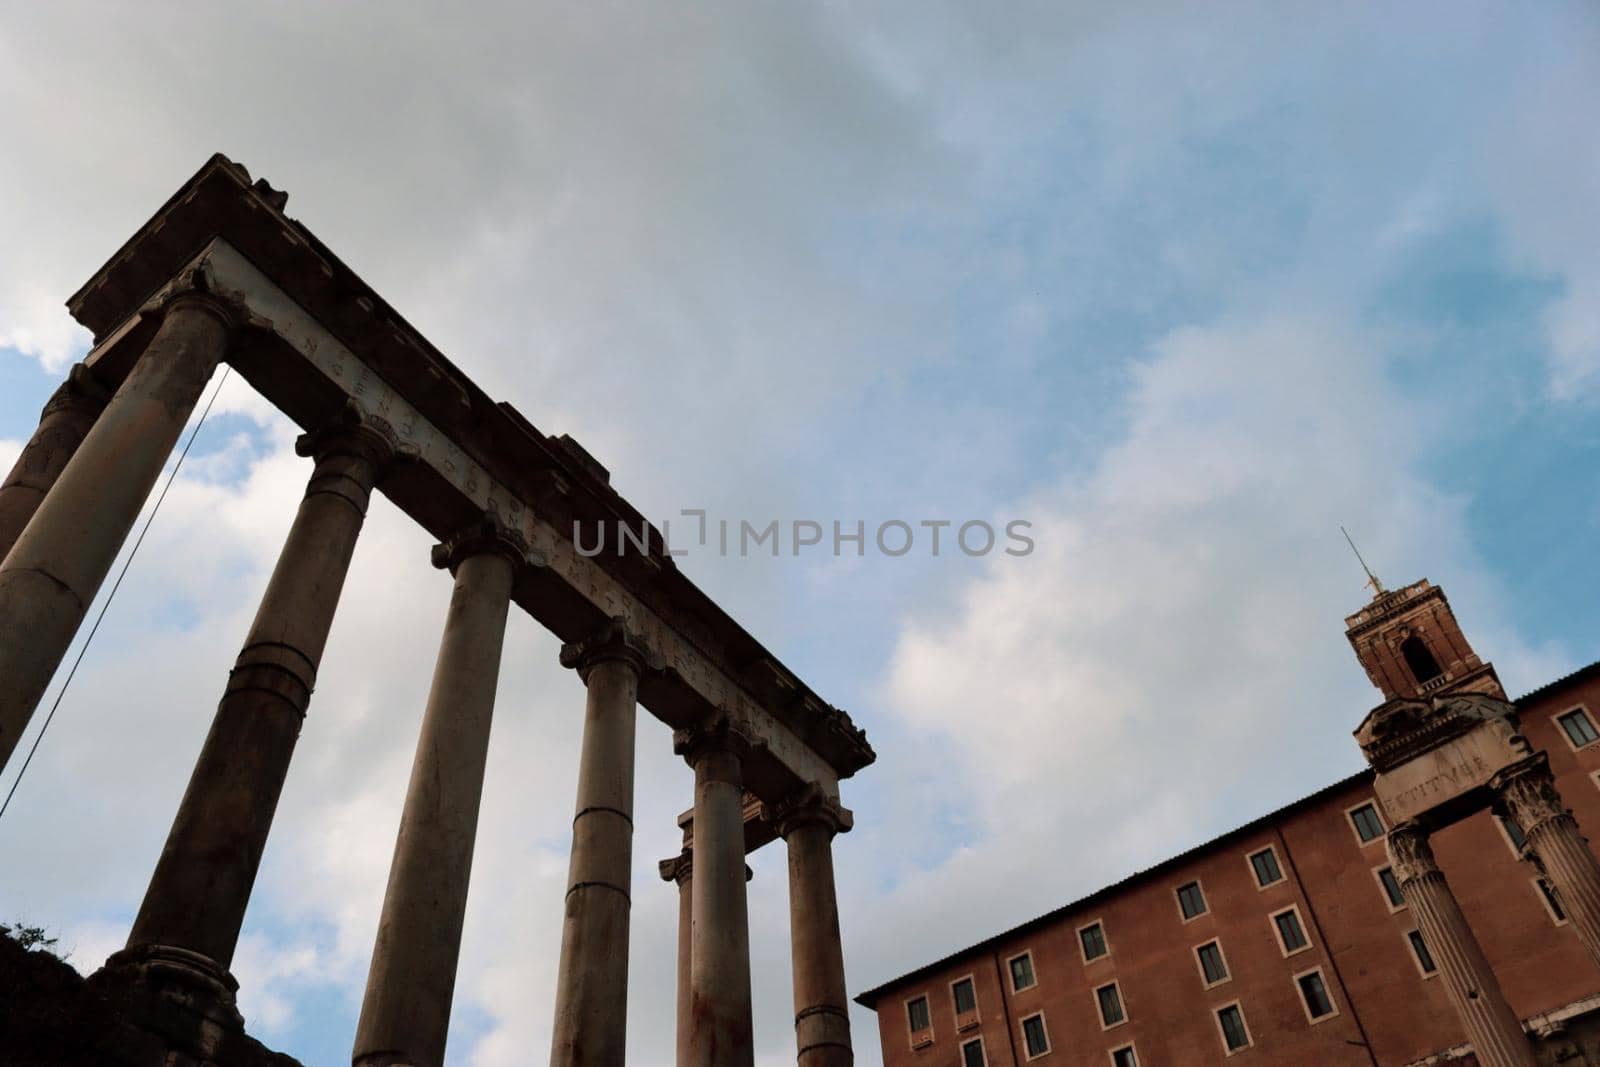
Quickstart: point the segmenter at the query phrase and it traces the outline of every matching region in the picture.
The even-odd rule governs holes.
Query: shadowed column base
[[[174,946],[142,945],[114,953],[102,968],[88,979],[91,985],[126,1000],[134,1009],[133,1023],[167,1041],[175,1049],[202,1058],[214,1057],[227,1041],[243,1032],[244,1024],[236,1004],[237,982],[231,974],[206,956]]]

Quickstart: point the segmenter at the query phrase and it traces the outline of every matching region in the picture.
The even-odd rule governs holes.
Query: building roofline
[[[1081,910],[1114,893],[1155,877],[1213,848],[1255,832],[1283,818],[1315,805],[1330,796],[1373,777],[1373,772],[1368,768],[1334,782],[1312,793],[1207,840],[1052,910],[880,984],[854,997],[856,1003],[875,1011],[878,1001],[889,991],[929,974],[973,953],[991,949],[1002,941],[1051,923],[1075,911]],[[1547,696],[1561,688],[1600,676],[1600,661],[1596,661],[1533,690],[1514,701],[1519,706]]]

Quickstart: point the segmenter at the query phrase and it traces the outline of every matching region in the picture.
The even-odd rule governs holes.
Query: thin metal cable
[[[3,802],[0,806],[0,817],[3,817],[44,736],[61,704],[62,700],[78,669],[157,514],[229,375],[231,367],[224,364],[223,373],[160,493],[100,610],[71,667]]]

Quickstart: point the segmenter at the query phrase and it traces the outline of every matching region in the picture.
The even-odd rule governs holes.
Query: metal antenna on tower
[[[1341,524],[1340,529],[1366,574],[1369,580],[1366,584],[1374,590],[1374,599],[1385,592],[1381,582],[1368,566],[1345,528]]]

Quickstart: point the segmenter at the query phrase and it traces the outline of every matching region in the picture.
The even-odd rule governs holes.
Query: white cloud
[[[993,908],[975,906],[1005,885],[1005,914],[1017,922],[1250,818],[1361,765],[1349,732],[1377,700],[1341,636],[1341,618],[1364,602],[1359,567],[1342,547],[1339,524],[1360,530],[1365,551],[1393,584],[1427,575],[1445,584],[1470,639],[1515,690],[1544,682],[1568,662],[1561,650],[1528,648],[1499,621],[1502,594],[1462,536],[1461,501],[1432,490],[1417,470],[1416,426],[1382,382],[1383,363],[1365,339],[1322,319],[1289,318],[1182,330],[1164,339],[1140,369],[1129,402],[1129,432],[1085,478],[1042,490],[1029,501],[1040,547],[1032,557],[996,560],[949,616],[909,619],[891,666],[887,696],[897,715],[941,756],[949,807],[963,811],[974,843],[929,870],[911,873],[879,907],[910,911],[918,928],[940,930],[940,947],[895,944],[894,929],[867,932],[863,941],[904,969],[996,930]],[[914,779],[917,754],[890,753],[880,773]]]

